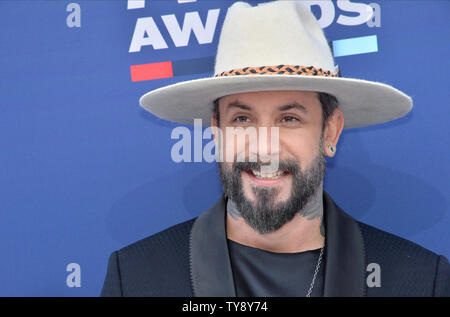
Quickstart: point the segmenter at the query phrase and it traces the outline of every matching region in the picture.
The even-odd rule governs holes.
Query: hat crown
[[[312,13],[298,1],[284,1],[280,0],[260,4],[256,6],[252,6],[244,2],[236,2],[229,8],[221,31],[216,58],[215,69],[215,75],[234,69],[249,67],[271,66],[283,64],[290,65],[312,66],[335,73],[336,69],[331,51],[322,29]]]

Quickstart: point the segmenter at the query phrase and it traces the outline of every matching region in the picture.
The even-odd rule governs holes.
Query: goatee
[[[231,168],[222,162],[218,162],[220,179],[223,187],[224,193],[232,202],[248,225],[261,234],[269,233],[277,230],[290,221],[299,213],[305,217],[304,208],[313,197],[322,183],[324,177],[326,165],[323,149],[321,141],[320,151],[312,163],[311,167],[302,173],[300,162],[292,159],[284,160],[279,162],[279,170],[289,173],[292,178],[291,192],[287,200],[280,202],[276,202],[280,189],[277,187],[252,186],[252,191],[255,197],[254,203],[246,198],[243,188],[241,172],[251,172],[252,169],[261,170],[261,164],[258,162],[235,162]]]

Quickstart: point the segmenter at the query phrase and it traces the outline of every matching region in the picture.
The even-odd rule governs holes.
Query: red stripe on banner
[[[173,77],[172,62],[168,61],[169,62],[149,63],[151,64],[132,65],[130,66],[131,78],[132,82],[157,79]]]

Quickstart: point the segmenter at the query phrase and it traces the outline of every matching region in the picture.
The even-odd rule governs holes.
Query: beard
[[[304,208],[316,193],[318,189],[321,185],[325,174],[326,163],[323,148],[323,140],[321,136],[319,152],[313,161],[310,168],[302,173],[300,162],[293,159],[279,160],[279,170],[289,173],[292,178],[291,191],[287,200],[280,202],[275,202],[280,191],[280,187],[268,187],[252,185],[252,191],[255,197],[255,202],[250,201],[245,195],[242,182],[241,172],[251,172],[252,169],[261,170],[261,163],[257,162],[234,162],[230,168],[223,162],[218,163],[220,178],[225,195],[232,201],[242,217],[250,227],[262,234],[273,232],[277,230],[290,221],[298,214],[306,217]]]

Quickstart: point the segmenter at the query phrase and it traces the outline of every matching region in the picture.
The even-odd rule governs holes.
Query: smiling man
[[[102,296],[376,296],[450,296],[450,267],[447,259],[411,242],[357,221],[342,210],[323,189],[326,162],[325,157],[334,157],[342,129],[372,125],[399,118],[410,111],[412,104],[411,98],[394,88],[385,84],[341,77],[323,33],[314,16],[297,1],[275,1],[254,6],[239,1],[231,6],[225,19],[218,47],[214,77],[194,80],[160,88],[145,94],[140,101],[143,107],[161,118],[182,123],[192,123],[197,117],[214,127],[217,153],[232,153],[232,160],[218,161],[219,173],[224,192],[215,205],[197,217],[111,253]],[[264,136],[256,141],[244,134],[249,128]]]
[[[272,160],[277,160],[278,169],[269,173],[262,173],[262,163],[246,161],[229,163],[219,162],[219,172],[227,202],[226,232],[237,296],[294,296],[311,295],[314,289],[317,297],[323,292],[323,274],[314,275],[315,269],[319,271],[325,243],[325,232],[323,222],[323,193],[322,184],[325,172],[325,152],[330,156],[334,156],[334,147],[343,128],[343,116],[341,110],[331,103],[332,97],[326,94],[306,91],[263,91],[229,95],[216,100],[211,124],[226,132],[223,139],[233,141],[223,143],[225,148],[232,147],[231,152],[238,156],[242,150],[251,155],[250,146],[245,143],[240,152],[236,139],[227,137],[228,127],[244,128],[255,127],[261,128],[278,127],[277,151],[273,150],[270,135],[266,141],[268,148],[264,152],[269,154]],[[320,102],[321,97],[324,102],[324,108]],[[261,276],[261,272],[265,272],[265,276]],[[314,287],[317,279],[318,286]]]

